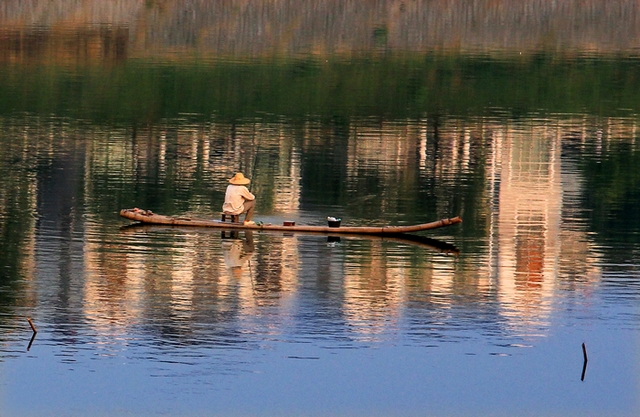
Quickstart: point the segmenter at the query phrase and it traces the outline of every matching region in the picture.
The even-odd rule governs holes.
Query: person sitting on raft
[[[252,225],[256,223],[252,221],[255,205],[255,196],[250,192],[246,186],[250,183],[250,180],[244,176],[242,172],[237,172],[229,181],[230,185],[228,185],[225,195],[225,200],[222,209],[225,214],[235,215],[239,215],[246,213],[244,225]]]

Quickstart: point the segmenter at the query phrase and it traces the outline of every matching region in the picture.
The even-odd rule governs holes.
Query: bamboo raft
[[[153,213],[149,210],[133,209],[124,209],[120,211],[120,216],[135,221],[146,224],[202,227],[217,228],[231,230],[251,230],[258,231],[262,230],[294,232],[372,235],[399,235],[407,233],[413,233],[452,225],[463,222],[460,217],[447,218],[428,223],[402,226],[341,226],[337,227],[306,225],[287,225],[261,224],[245,225],[241,223],[233,223],[216,220],[201,219],[181,216],[167,216]]]

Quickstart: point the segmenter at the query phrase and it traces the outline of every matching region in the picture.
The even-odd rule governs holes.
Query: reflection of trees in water
[[[265,252],[261,251],[257,257],[257,263],[254,278],[254,288],[256,292],[267,293],[273,293],[278,294],[281,290],[281,282],[282,266],[277,243],[271,243],[271,250]]]
[[[265,236],[255,257],[255,263],[249,265],[253,301],[259,306],[280,305],[283,299],[293,293],[298,279],[298,254],[297,239],[293,237],[273,237]]]
[[[431,120],[377,123],[377,130],[355,118],[340,127],[348,151],[337,159],[346,165],[339,172],[353,172],[342,179],[347,189],[357,189],[363,174],[374,175],[384,189],[398,188],[396,171],[415,170],[409,178],[429,178],[444,200],[454,193],[445,185],[461,182],[462,202],[479,201],[472,214],[477,217],[465,231],[481,240],[490,234],[491,210],[506,210],[506,201],[496,208],[486,204],[499,196],[511,201],[528,193],[544,199],[558,196],[547,189],[535,190],[550,174],[548,147],[552,139],[566,146],[553,148],[556,160],[584,161],[585,167],[564,165],[572,176],[561,182],[554,177],[553,184],[565,187],[581,177],[592,178],[598,192],[585,191],[594,210],[593,219],[607,220],[611,211],[639,188],[632,168],[639,154],[634,144],[637,121],[629,118],[598,119],[586,117],[523,118],[518,120],[491,118],[469,119],[442,117],[434,124]],[[113,192],[124,187],[130,199],[135,190],[122,184],[154,188],[143,180],[151,163],[154,178],[185,177],[184,189],[205,195],[226,182],[227,177],[210,168],[210,163],[219,168],[234,153],[238,143],[227,137],[228,125],[212,123],[206,128],[194,129],[193,123],[172,125],[173,132],[160,140],[154,132],[139,132],[132,145],[130,136],[94,126],[90,129],[72,124],[43,124],[28,135],[18,135],[29,121],[3,118],[5,152],[1,156],[0,171],[12,180],[0,183],[2,212],[17,216],[18,222],[0,224],[15,243],[18,233],[35,234],[33,228],[18,223],[29,216],[14,214],[21,207],[45,207],[41,214],[54,218],[59,208],[67,213],[74,210],[81,219],[84,210],[92,216],[113,216],[115,211],[95,202],[105,198],[113,208],[120,208],[124,196]],[[181,252],[171,264],[182,265],[181,274],[165,270],[151,258],[141,263],[147,269],[142,292],[159,304],[158,312],[144,312],[164,316],[169,323],[158,323],[162,333],[184,335],[192,331],[193,323],[230,323],[243,313],[238,305],[245,300],[231,281],[219,286],[212,284],[224,275],[214,269],[199,274],[199,265],[215,265],[215,261],[206,256],[211,243],[204,240],[197,245],[198,262]],[[578,206],[564,212],[574,224],[551,236],[561,244],[557,265],[542,256],[552,245],[542,238],[551,228],[530,228],[527,221],[542,225],[545,219],[513,210],[522,227],[502,232],[513,254],[503,252],[513,264],[513,274],[504,278],[512,283],[510,303],[529,305],[533,314],[540,314],[538,288],[553,281],[541,273],[558,270],[562,288],[578,287],[583,281],[582,271],[590,273],[589,281],[597,279],[590,237],[583,234],[588,228]],[[294,294],[299,275],[293,238],[271,239],[256,254],[251,269],[251,300],[256,307],[280,305],[287,295]],[[97,274],[83,289],[96,300],[111,296],[110,301],[94,306],[98,315],[121,320],[126,314],[118,315],[118,301],[128,296],[124,286],[136,284],[132,275],[123,280],[123,265],[135,266],[132,258],[116,258],[108,252],[119,248],[94,242],[83,246],[88,252],[83,261],[111,271],[108,280]],[[471,304],[473,297],[459,296],[461,291],[488,290],[482,281],[474,282],[467,272],[477,268],[476,260],[462,257],[458,264],[468,263],[465,270],[411,278],[411,283],[403,278],[402,290],[408,289],[411,300],[421,297],[421,291],[440,294],[426,301]],[[386,290],[388,264],[372,264],[359,275],[351,275],[358,296],[369,291],[375,303],[388,301],[375,295]],[[297,141],[284,120],[280,128],[264,130],[250,122],[236,130],[256,131],[256,141],[266,140],[264,161],[280,155],[278,141]],[[303,162],[317,165],[330,156],[331,134],[323,136],[311,133],[299,151],[309,155]],[[64,283],[51,280],[52,303],[68,303],[73,292]],[[505,192],[491,194],[487,182],[507,184],[507,178],[523,181],[509,199]],[[334,297],[336,313],[343,312],[329,284],[321,282],[309,298]],[[76,248],[59,248],[64,275],[74,274],[72,257]],[[99,220],[89,233],[86,228],[78,231],[92,237],[111,234]],[[78,164],[66,173],[74,179],[50,174],[49,170],[64,164]],[[394,308],[406,305],[390,297],[387,305],[368,304],[365,308]],[[61,187],[49,181],[79,185],[66,194],[50,192]],[[559,215],[559,197],[539,207]],[[28,259],[12,258],[6,263],[29,269]],[[189,208],[199,206],[203,198],[193,198],[182,202]],[[91,130],[91,147],[81,140],[83,129]],[[584,190],[583,186],[570,189],[572,201]],[[256,171],[257,179],[271,178],[271,171]],[[205,210],[218,212],[222,196]],[[385,202],[375,198],[365,203],[385,208]],[[515,167],[518,160],[521,168],[507,176],[505,166]],[[153,196],[169,205],[175,196]],[[597,235],[627,231],[623,225]],[[69,217],[57,227],[69,231]],[[66,196],[62,206],[53,204],[59,195]],[[536,207],[525,201],[519,208],[530,210]],[[174,284],[177,275],[184,284],[179,290]],[[489,167],[496,168],[496,176],[489,178]],[[82,201],[72,191],[82,189]],[[512,313],[515,319],[522,320],[521,312]],[[17,137],[22,138],[18,146],[11,143]],[[34,249],[23,243],[24,253]],[[22,293],[11,302],[27,298]],[[499,153],[510,145],[514,151]],[[160,184],[163,189],[173,185],[169,182]],[[248,138],[235,137],[245,145]],[[557,165],[554,172],[567,173]],[[501,156],[493,165],[489,158]],[[361,280],[365,276],[377,278],[371,281]],[[165,155],[162,164],[152,165]],[[498,291],[508,296],[507,288]],[[391,202],[400,199],[391,194]],[[5,256],[19,256],[13,251]],[[67,138],[55,142],[50,138]]]

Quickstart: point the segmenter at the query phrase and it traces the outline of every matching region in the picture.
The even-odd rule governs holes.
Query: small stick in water
[[[585,376],[586,372],[587,364],[588,360],[585,343],[582,343],[583,356],[584,358],[583,367],[581,377],[581,381],[584,381]]]
[[[32,318],[27,318],[27,320],[32,329],[32,330],[34,334],[37,333],[37,330],[34,325],[31,319]]]

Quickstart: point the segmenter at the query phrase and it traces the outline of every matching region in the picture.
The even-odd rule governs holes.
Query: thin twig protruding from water
[[[37,330],[32,321],[31,318],[27,318],[27,320],[33,332],[33,333],[37,333]]]

